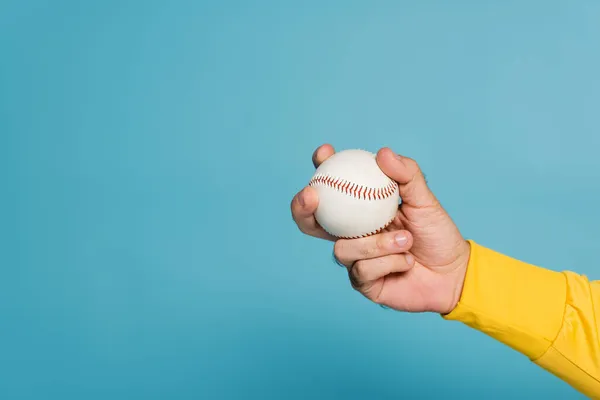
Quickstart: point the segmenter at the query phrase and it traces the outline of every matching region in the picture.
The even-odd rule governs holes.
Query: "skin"
[[[292,216],[300,231],[307,235],[334,242],[334,254],[338,262],[346,267],[353,288],[375,303],[400,311],[411,312],[431,312],[446,314],[455,308],[460,298],[470,253],[470,245],[463,237],[455,224],[431,191],[417,163],[410,158],[398,155],[388,148],[383,148],[377,152],[377,162],[383,172],[398,183],[402,201],[394,221],[381,233],[361,239],[338,239],[325,232],[313,217],[319,201],[316,191],[310,187],[305,187],[295,195],[291,203]],[[334,154],[334,147],[325,143],[312,154],[315,168]]]

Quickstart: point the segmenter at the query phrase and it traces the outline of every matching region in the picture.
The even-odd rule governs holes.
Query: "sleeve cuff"
[[[566,278],[563,273],[541,268],[506,256],[484,247],[470,240],[471,250],[461,297],[457,305],[449,314],[443,315],[443,319],[459,321],[490,336],[533,359],[543,355],[555,339],[562,325],[566,301],[567,287]]]

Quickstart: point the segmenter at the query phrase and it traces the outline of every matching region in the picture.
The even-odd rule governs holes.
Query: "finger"
[[[412,235],[407,230],[400,230],[402,231],[386,232],[358,239],[341,239],[337,241],[334,246],[334,255],[341,263],[349,267],[359,260],[371,259],[397,253],[407,252],[411,248],[413,241]]]
[[[329,234],[319,225],[314,216],[316,210],[318,205],[318,196],[315,190],[310,187],[305,187],[292,199],[291,206],[291,210],[293,218],[301,232],[316,237],[333,241],[338,239]],[[336,152],[330,144],[324,144],[316,149],[312,156],[312,161],[315,168]]]
[[[358,290],[363,292],[371,286],[376,281],[390,274],[405,272],[411,269],[415,264],[415,259],[409,252],[402,254],[394,254],[367,260],[361,260],[356,262],[349,270],[349,276],[353,287]]]
[[[332,156],[335,152],[334,147],[329,144],[324,144],[315,150],[312,157],[313,164],[316,168],[328,158]]]
[[[319,225],[314,216],[314,212],[316,211],[318,204],[318,196],[314,188],[306,187],[294,197],[291,203],[291,208],[292,216],[300,231],[308,235],[315,237],[333,241],[337,239],[335,237],[329,234]]]
[[[384,173],[399,183],[399,191],[403,204],[419,208],[432,206],[439,203],[427,185],[425,178],[417,163],[412,159],[395,154],[390,148],[382,148],[377,155],[377,162]]]

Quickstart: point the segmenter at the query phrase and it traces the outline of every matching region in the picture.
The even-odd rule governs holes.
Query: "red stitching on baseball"
[[[308,186],[322,185],[331,187],[352,197],[365,200],[385,199],[394,194],[398,187],[397,183],[392,180],[383,188],[376,188],[368,187],[349,182],[339,180],[330,176],[318,175],[311,179]],[[379,232],[373,232],[372,235]]]
[[[339,238],[344,239],[355,239],[362,238],[370,236],[377,234],[381,232],[385,229],[392,223],[395,218],[396,217],[394,217],[382,227],[376,230],[362,235],[352,236],[338,236]]]

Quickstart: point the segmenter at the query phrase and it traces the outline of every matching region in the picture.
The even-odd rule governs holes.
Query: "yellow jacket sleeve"
[[[490,336],[523,354],[538,365],[557,376],[588,397],[600,399],[600,345],[599,341],[600,303],[600,281],[590,282],[586,277],[569,271],[557,272],[523,262],[481,246],[470,240],[471,252],[462,293],[459,302],[453,311],[443,316],[445,319],[459,321]]]

